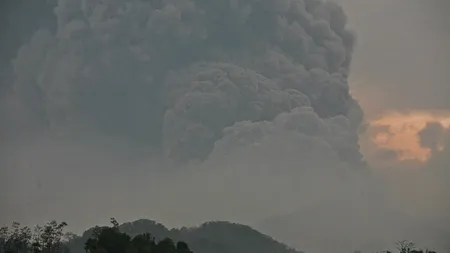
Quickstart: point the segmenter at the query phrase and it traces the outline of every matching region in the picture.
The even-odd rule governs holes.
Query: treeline
[[[33,231],[28,227],[21,227],[19,223],[14,222],[11,227],[0,227],[0,253],[64,253],[68,252],[68,248],[64,244],[64,240],[67,239],[70,234],[64,234],[64,229],[68,224],[64,222],[58,223],[56,221],[52,221],[43,226],[36,226]]]
[[[428,249],[424,250],[417,249],[415,243],[404,240],[397,243],[397,248],[399,252],[400,253],[436,253],[435,251],[429,250]],[[385,253],[394,253],[390,251],[389,251],[385,251]]]
[[[293,249],[288,248],[272,239],[248,227],[242,225],[223,222],[213,222],[204,224],[198,228],[175,230],[171,233],[163,226],[147,220],[142,220],[121,225],[113,218],[111,218],[111,226],[95,227],[87,232],[81,237],[71,233],[64,233],[67,223],[52,221],[43,226],[36,226],[33,230],[27,227],[22,227],[16,222],[10,227],[0,227],[0,253],[76,253],[80,252],[91,253],[193,253],[187,242],[193,247],[196,253],[269,253],[273,252],[284,253],[302,253]],[[402,241],[397,244],[398,253],[437,253],[433,251],[417,249],[414,243]],[[394,253],[389,251],[383,251],[378,253]],[[178,237],[178,242],[173,241]],[[144,232],[145,231],[152,231],[152,233]]]
[[[127,234],[120,232],[118,222],[112,218],[111,221],[112,226],[108,227],[96,227],[93,232],[91,237],[85,242],[84,249],[86,253],[193,253],[186,242],[180,241],[176,243],[171,239],[167,238],[157,241],[150,233],[138,234],[132,238]],[[70,253],[67,244],[71,239],[77,237],[73,234],[69,233],[64,233],[64,229],[68,224],[64,222],[58,223],[56,221],[52,221],[43,226],[38,226],[33,230],[28,227],[21,227],[19,223],[14,222],[11,227],[4,227],[0,228],[0,253]]]

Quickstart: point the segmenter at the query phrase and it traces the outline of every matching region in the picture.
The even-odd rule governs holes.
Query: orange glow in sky
[[[378,147],[390,150],[395,151],[399,160],[415,160],[424,162],[428,160],[431,150],[420,145],[419,132],[424,129],[428,122],[438,122],[445,128],[450,128],[450,113],[436,112],[417,112],[402,113],[396,112],[388,113],[370,122],[371,128],[375,130],[371,134],[371,139]]]

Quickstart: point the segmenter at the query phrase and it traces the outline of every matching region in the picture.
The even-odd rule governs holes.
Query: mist
[[[211,220],[226,220],[251,225],[279,240],[306,252],[364,251],[383,250],[404,239],[414,240],[426,247],[445,248],[448,236],[448,160],[447,149],[436,149],[427,164],[395,164],[392,170],[365,161],[359,142],[363,134],[364,112],[350,91],[349,80],[356,40],[355,33],[348,29],[346,13],[337,3],[314,0],[253,1],[249,0],[214,2],[199,0],[105,1],[60,0],[41,2],[42,22],[31,22],[35,27],[19,27],[16,22],[9,22],[4,31],[20,42],[2,45],[2,52],[10,52],[3,60],[0,103],[1,138],[0,151],[0,184],[2,208],[0,223],[8,223],[14,220],[27,224],[41,223],[51,219],[68,221],[71,231],[80,232],[115,216],[120,222],[149,217],[170,227],[190,226]],[[446,145],[447,132],[432,123],[421,135],[424,145]],[[11,4],[10,8],[20,12],[12,20],[35,19],[29,14],[37,11]],[[403,167],[419,172],[410,175]],[[403,185],[405,175],[412,178]],[[418,167],[428,167],[425,173]]]

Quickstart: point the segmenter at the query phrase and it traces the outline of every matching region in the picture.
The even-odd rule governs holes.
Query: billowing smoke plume
[[[275,119],[274,126],[299,127],[303,134],[326,136],[323,140],[345,162],[360,162],[356,131],[363,117],[358,104],[350,95],[346,78],[348,73],[354,39],[351,33],[345,29],[346,17],[338,5],[315,0],[234,0],[220,1],[186,0],[118,1],[112,0],[59,0],[56,8],[57,28],[55,33],[42,29],[36,32],[31,41],[22,47],[14,64],[15,78],[14,89],[34,115],[39,115],[40,123],[52,128],[93,129],[114,136],[123,136],[152,146],[174,160],[205,159],[211,152],[215,143],[235,128],[242,129],[242,124],[254,129],[259,123],[244,123],[271,121]],[[280,116],[276,119],[278,114],[292,112],[292,117]],[[302,107],[312,109],[294,109]]]

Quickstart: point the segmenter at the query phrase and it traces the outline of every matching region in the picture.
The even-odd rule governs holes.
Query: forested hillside
[[[195,253],[209,253],[213,252],[218,253],[271,253],[275,252],[282,253],[298,253],[298,251],[291,249],[269,237],[247,226],[225,222],[208,222],[193,228],[169,229],[156,222],[149,220],[137,220],[137,221],[125,223],[119,226],[120,231],[132,236],[136,236],[140,234],[150,233],[157,240],[161,240],[165,238],[170,238],[175,241],[185,241]],[[73,238],[68,244],[72,253],[84,253],[84,244],[94,232],[95,228],[92,228],[84,232],[82,236]]]

